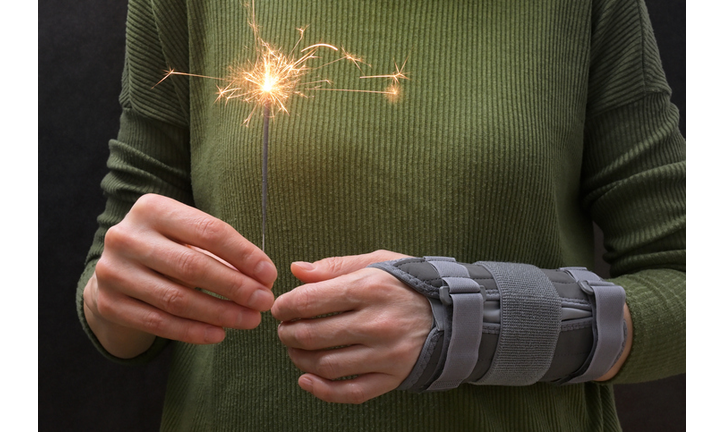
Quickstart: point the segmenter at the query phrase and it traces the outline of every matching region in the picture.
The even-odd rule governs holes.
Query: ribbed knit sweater
[[[256,0],[256,20],[264,39],[289,52],[299,35],[296,28],[307,26],[305,42],[331,42],[365,58],[365,74],[387,74],[407,59],[401,97],[395,104],[380,95],[314,91],[288,101],[288,113],[271,119],[268,222],[265,248],[281,274],[273,290],[279,295],[298,285],[288,269],[292,261],[362,253],[382,248],[411,255],[448,255],[466,263],[482,260],[530,263],[545,269],[572,265],[593,266],[593,221],[603,229],[613,280],[625,288],[634,325],[632,353],[613,383],[649,380],[685,372],[685,149],[643,0],[561,0],[519,1],[381,0]],[[223,78],[230,67],[254,59],[254,38],[242,0],[130,0],[127,28],[127,54],[121,99],[123,113],[118,137],[110,142],[109,173],[101,184],[108,200],[76,294],[80,319],[94,344],[109,357],[89,330],[82,313],[82,291],[102,251],[104,232],[120,220],[140,195],[151,192],[170,196],[227,221],[252,242],[261,244],[261,175],[262,123],[259,116],[242,125],[252,107],[242,101],[216,102],[218,81],[174,75],[156,87],[167,69]],[[277,322],[266,312],[259,328],[248,331],[229,330],[221,345],[201,346],[158,340],[148,352],[126,363],[149,362],[164,346],[174,350],[163,417],[163,430],[232,431],[602,431],[619,430],[611,383],[561,386],[543,384],[521,387],[463,385],[456,390],[420,395],[395,390],[361,405],[327,404],[297,387],[298,372],[276,335]],[[376,88],[355,67],[340,62],[318,73],[339,88]]]

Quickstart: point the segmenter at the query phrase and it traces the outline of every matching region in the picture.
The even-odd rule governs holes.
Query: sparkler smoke
[[[173,75],[179,75],[216,80],[226,84],[217,86],[217,101],[223,100],[227,103],[237,98],[253,107],[243,122],[247,127],[257,110],[261,110],[263,121],[262,176],[262,250],[265,250],[265,239],[267,214],[269,133],[269,120],[280,112],[288,114],[287,101],[291,96],[308,97],[304,92],[319,91],[335,91],[380,94],[384,95],[392,102],[396,101],[400,94],[399,84],[401,80],[409,79],[404,72],[406,61],[400,67],[395,63],[396,72],[391,74],[358,76],[362,79],[381,79],[390,83],[385,90],[348,89],[334,88],[330,80],[322,78],[306,82],[305,77],[311,72],[341,61],[351,62],[361,73],[361,66],[372,67],[360,57],[327,43],[317,43],[300,49],[306,28],[298,28],[299,36],[292,50],[286,55],[279,49],[262,39],[255,17],[254,0],[250,7],[250,17],[249,24],[253,32],[255,41],[255,59],[241,66],[231,67],[229,75],[223,78],[180,72],[171,69],[156,85],[164,81]],[[321,49],[342,54],[320,66],[312,66],[314,60],[322,59],[317,53]]]

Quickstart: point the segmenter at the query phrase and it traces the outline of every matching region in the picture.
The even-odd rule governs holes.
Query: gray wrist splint
[[[418,359],[410,374],[397,389],[422,392],[453,389],[462,384],[523,386],[539,382],[550,382],[559,384],[587,382],[600,377],[613,366],[623,351],[627,331],[623,317],[625,294],[623,288],[602,279],[584,268],[576,267],[546,270],[525,264],[491,262],[459,263],[452,258],[440,257],[423,257],[381,262],[369,266],[387,271],[430,300],[434,322]]]

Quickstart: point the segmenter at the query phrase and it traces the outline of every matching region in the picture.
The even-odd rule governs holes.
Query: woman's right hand
[[[271,309],[274,299],[271,288],[277,276],[277,270],[267,255],[226,223],[199,210],[163,196],[149,194],[141,197],[121,222],[107,231],[103,252],[93,275],[84,289],[84,310],[88,324],[103,346],[112,354],[121,358],[132,358],[146,351],[157,336],[197,344],[221,343],[225,336],[224,328],[247,329],[255,328],[261,321],[260,312]],[[223,299],[198,291],[197,287],[219,295]]]

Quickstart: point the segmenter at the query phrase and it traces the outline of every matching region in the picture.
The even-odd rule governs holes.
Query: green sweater
[[[258,0],[255,15],[264,39],[290,52],[302,26],[308,25],[305,42],[331,42],[365,58],[364,74],[388,74],[407,59],[402,97],[394,104],[377,94],[314,92],[288,100],[289,115],[279,114],[271,122],[270,182],[266,250],[279,269],[276,295],[298,285],[288,269],[292,261],[362,253],[382,248],[412,255],[452,256],[465,263],[480,260],[524,262],[544,268],[593,264],[593,221],[603,229],[613,280],[625,288],[634,324],[634,346],[628,361],[613,382],[637,382],[685,372],[685,144],[678,130],[678,112],[673,107],[643,0],[451,1],[447,0],[383,1]],[[118,138],[110,142],[109,173],[101,185],[108,198],[77,294],[79,317],[94,343],[108,356],[88,328],[82,313],[82,291],[101,253],[105,230],[119,221],[142,193],[160,193],[193,205],[224,220],[252,241],[261,244],[260,218],[262,123],[259,116],[242,125],[252,107],[240,100],[215,103],[218,81],[176,75],[154,87],[168,69],[223,78],[230,67],[254,58],[254,38],[242,0],[130,0],[127,27],[127,54],[121,99],[123,113]],[[611,383],[562,386],[543,384],[521,387],[463,385],[452,391],[420,395],[396,390],[361,405],[336,405],[319,401],[296,386],[298,372],[276,335],[276,321],[266,312],[259,328],[249,331],[228,330],[225,342],[210,347],[171,342],[174,352],[163,418],[164,430],[337,431],[378,430],[605,431],[619,429]],[[337,88],[377,88],[380,84],[361,79],[355,66],[341,62],[313,74],[329,78]],[[159,339],[148,352],[126,363],[141,363],[152,359],[169,342]]]

